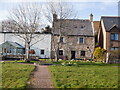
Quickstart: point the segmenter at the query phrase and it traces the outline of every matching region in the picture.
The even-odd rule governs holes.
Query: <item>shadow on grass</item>
[[[15,61],[11,60],[13,61],[6,61],[9,62],[21,63],[26,64],[34,64],[35,63],[41,65],[62,65],[62,63],[63,63],[67,64],[64,66],[83,66],[87,65],[96,66],[120,66],[120,64],[108,64],[100,62],[89,62],[75,61],[57,61],[59,62],[54,61],[44,60],[45,61],[41,60],[37,60],[39,61],[32,60],[29,62],[27,62],[23,60],[13,60]],[[69,62],[73,64],[68,64]],[[74,64],[75,62],[76,64],[77,65]]]
[[[109,64],[98,62],[73,62],[72,64],[68,64],[64,66],[84,66],[88,65],[95,66],[120,66],[120,64]],[[53,64],[57,64],[62,65],[62,63],[60,62],[53,62]],[[76,63],[76,65],[73,64]],[[68,63],[67,61],[66,63]]]

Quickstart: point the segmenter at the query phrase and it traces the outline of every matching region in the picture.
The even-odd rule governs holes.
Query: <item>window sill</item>
[[[110,40],[112,41],[119,42],[120,40]]]
[[[60,42],[60,44],[65,44],[65,42]]]
[[[81,45],[85,45],[85,43],[78,43]]]

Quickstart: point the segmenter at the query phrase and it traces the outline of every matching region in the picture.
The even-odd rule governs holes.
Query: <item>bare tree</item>
[[[68,26],[66,25],[70,23],[68,22],[67,21],[68,18],[73,18],[73,17],[75,18],[76,13],[73,9],[73,6],[67,3],[63,2],[48,2],[47,10],[46,11],[48,12],[44,13],[44,14],[46,18],[52,25],[52,36],[53,34],[52,41],[52,45],[54,46],[52,46],[54,50],[55,56],[55,61],[58,61],[59,57],[59,50],[62,46],[61,40],[62,36],[66,35],[65,34],[64,29]],[[57,44],[56,41],[54,37],[55,36],[57,36],[58,40]],[[58,29],[58,33],[56,33],[56,29]],[[54,23],[57,22],[58,22],[58,24]],[[59,18],[59,22],[58,20]]]
[[[26,4],[22,3],[24,4],[21,4],[16,8],[14,10],[10,12],[10,17],[8,17],[10,21],[10,24],[6,26],[8,31],[12,30],[10,31],[15,33],[14,34],[18,36],[24,40],[25,42],[26,56],[26,60],[29,61],[29,52],[31,41],[37,36],[39,36],[34,33],[39,32],[40,32],[41,24],[41,14],[42,16],[41,10],[42,6],[40,5],[34,4],[36,3],[32,4],[33,3]]]

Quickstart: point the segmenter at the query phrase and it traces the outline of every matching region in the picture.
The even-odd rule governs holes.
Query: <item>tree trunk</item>
[[[26,61],[29,62],[30,61],[29,57],[29,53],[30,45],[27,41],[26,43]]]
[[[110,54],[111,53],[107,52],[106,57],[106,63],[109,63],[109,60]]]
[[[58,49],[55,53],[55,61],[58,62],[59,58],[59,56]]]

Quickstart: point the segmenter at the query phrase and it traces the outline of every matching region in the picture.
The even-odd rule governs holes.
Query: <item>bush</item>
[[[96,60],[96,61],[100,61],[104,62],[106,57],[106,50],[100,47],[97,47],[94,52],[94,56]]]
[[[110,50],[110,55],[112,59],[120,59],[120,51],[116,50],[112,50],[111,52]]]
[[[112,63],[120,63],[120,51],[118,50],[111,50],[110,53],[109,58],[109,62]]]

